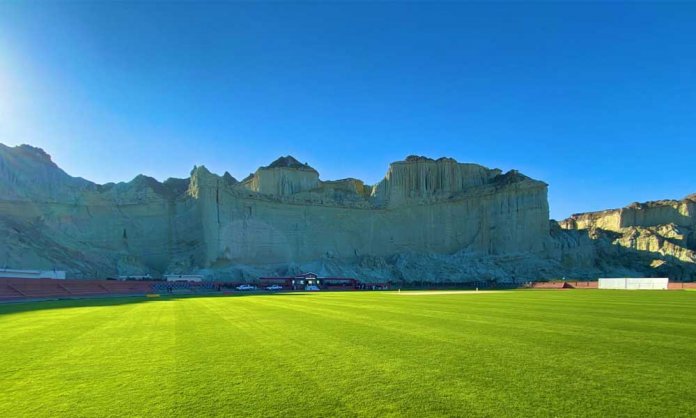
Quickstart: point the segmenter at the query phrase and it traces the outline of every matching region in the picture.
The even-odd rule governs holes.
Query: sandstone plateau
[[[189,178],[160,181],[141,175],[126,183],[97,184],[65,174],[43,150],[26,145],[11,148],[0,144],[0,245],[0,264],[10,268],[66,269],[69,277],[100,278],[131,274],[200,273],[217,280],[252,280],[261,275],[282,275],[310,271],[323,275],[359,277],[364,280],[387,280],[457,282],[477,280],[522,281],[564,277],[583,278],[617,275],[649,276],[666,275],[679,280],[696,279],[696,199],[693,195],[681,201],[652,202],[609,211],[577,215],[560,222],[550,221],[546,184],[514,171],[504,172],[447,158],[434,159],[412,156],[389,165],[384,179],[372,186],[354,178],[324,181],[315,169],[287,155],[239,181],[227,173],[216,175],[202,166],[194,167]]]

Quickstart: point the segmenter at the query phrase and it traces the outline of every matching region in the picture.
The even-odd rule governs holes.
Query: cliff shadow
[[[647,277],[668,277],[671,281],[686,282],[696,281],[696,263],[682,260],[675,256],[656,251],[642,250],[624,246],[614,241],[622,234],[603,230],[604,235],[612,241],[608,242],[595,241],[597,255],[595,263],[597,268],[603,271],[609,271],[613,267],[619,267],[623,269],[642,273]],[[684,249],[691,249],[688,244]]]
[[[143,295],[121,296],[104,296],[67,298],[45,299],[24,299],[0,301],[0,319],[5,315],[9,315],[26,312],[35,311],[56,309],[90,307],[105,307],[147,303],[151,303],[174,302],[185,299],[198,298],[242,298],[252,296],[269,296],[273,297],[282,296],[311,296],[311,293],[297,292],[281,292],[277,293],[237,293],[184,294],[162,295],[158,297],[147,297]]]

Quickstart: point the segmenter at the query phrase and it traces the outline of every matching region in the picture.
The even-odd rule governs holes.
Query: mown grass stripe
[[[460,416],[694,416],[696,409],[687,390],[696,383],[696,370],[690,365],[696,353],[696,294],[685,292],[515,291],[478,296],[463,294],[401,297],[389,292],[357,292],[227,297],[90,300],[68,301],[0,306],[0,402],[0,416]]]

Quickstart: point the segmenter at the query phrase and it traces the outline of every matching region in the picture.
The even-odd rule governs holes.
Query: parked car
[[[256,290],[256,286],[245,284],[243,284],[236,287],[236,289],[240,291],[245,291]]]
[[[277,285],[273,285],[267,286],[265,288],[266,290],[273,291],[282,290],[283,288],[283,286],[279,285],[275,284]]]
[[[321,289],[318,286],[314,285],[307,285],[305,288],[306,291],[318,291]]]

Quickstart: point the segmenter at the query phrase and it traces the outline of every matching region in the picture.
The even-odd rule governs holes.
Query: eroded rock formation
[[[383,180],[372,186],[353,178],[325,182],[314,168],[287,155],[237,182],[228,172],[219,177],[202,166],[194,167],[189,178],[159,181],[142,175],[126,183],[99,185],[64,173],[42,150],[28,146],[8,147],[0,144],[0,235],[0,266],[67,270],[70,277],[105,277],[123,274],[205,273],[210,278],[229,280],[253,279],[261,275],[288,274],[311,270],[323,275],[357,276],[363,279],[449,281],[489,280],[516,281],[563,277],[590,278],[601,275],[666,273],[679,278],[689,278],[694,264],[694,199],[652,203],[598,213],[577,215],[560,223],[548,220],[547,185],[513,170],[507,173],[474,164],[463,164],[448,158],[434,159],[412,156],[390,165]]]
[[[596,253],[593,257],[599,264],[620,266],[636,274],[650,276],[661,275],[680,280],[696,280],[696,195],[691,195],[681,200],[666,200],[643,203],[633,203],[625,208],[573,215],[569,218],[560,222],[558,226],[566,231],[574,231],[592,242]]]
[[[3,264],[16,267],[66,268],[72,276],[107,276],[115,274],[185,272],[207,269],[214,274],[236,269],[244,272],[273,269],[289,269],[309,263],[326,262],[362,266],[370,256],[384,259],[405,254],[425,255],[450,254],[462,251],[491,255],[543,253],[548,235],[547,185],[514,172],[506,174],[474,164],[461,164],[451,159],[433,160],[418,156],[391,164],[383,181],[371,187],[356,179],[321,181],[317,171],[289,156],[279,159],[239,182],[227,173],[219,177],[202,166],[194,168],[189,179],[170,179],[162,183],[142,175],[127,183],[99,185],[67,175],[43,151],[27,146],[0,149],[1,224],[8,236],[0,250]]]

